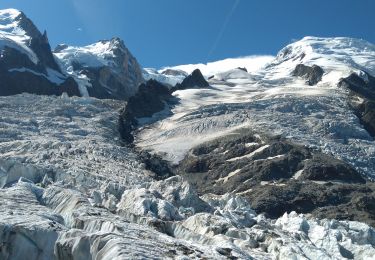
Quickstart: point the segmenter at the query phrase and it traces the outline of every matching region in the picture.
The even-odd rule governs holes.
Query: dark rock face
[[[247,198],[254,209],[259,213],[263,213],[272,218],[278,218],[286,212],[296,211],[303,213],[310,213],[318,217],[325,217],[363,221],[375,225],[374,208],[370,202],[375,198],[375,184],[365,180],[356,170],[344,162],[327,155],[290,142],[279,138],[259,137],[244,129],[234,134],[201,145],[191,150],[190,152],[177,168],[176,173],[185,177],[202,194],[208,193],[221,194],[232,192],[239,194]]]
[[[49,78],[48,70],[53,70],[58,73],[62,73],[54,58],[48,40],[46,32],[42,35],[31,21],[22,13],[15,19],[20,29],[23,29],[30,39],[26,44],[34,53],[39,61],[35,64],[28,55],[16,49],[6,46],[2,47],[0,62],[0,95],[10,95],[19,94],[25,92],[36,94],[49,95],[60,95],[64,92],[71,96],[80,96],[77,83],[71,78],[61,74],[61,83],[52,82]]]
[[[139,154],[141,161],[146,164],[146,169],[151,171],[155,173],[156,174],[155,178],[159,180],[164,179],[165,179],[174,175],[174,174],[171,169],[168,162],[162,159],[160,156],[152,154],[146,151],[141,151]]]
[[[163,110],[165,105],[164,101],[167,99],[172,97],[170,93],[168,88],[162,84],[154,80],[149,80],[148,82],[139,86],[139,89],[136,95],[130,98],[127,104],[127,111],[137,118],[148,117],[152,116],[155,113],[159,112]]]
[[[358,96],[365,100],[361,103],[351,102],[351,106],[352,106],[356,114],[367,131],[373,136],[375,136],[375,78],[369,74],[363,71],[363,78],[353,72],[349,77],[341,79],[338,86],[349,89],[354,97]]]
[[[339,87],[343,87],[348,89],[360,96],[369,99],[375,99],[375,77],[373,77],[369,74],[365,72],[363,72],[363,77],[361,77],[355,73],[353,73],[346,78],[341,79],[338,85]],[[367,80],[363,79],[367,77]]]
[[[137,87],[143,82],[144,82],[140,65],[127,48],[122,40],[118,38],[114,38],[110,41],[113,46],[114,60],[115,67],[104,66],[98,70],[94,69],[91,69],[95,76],[89,77],[93,83],[93,89],[88,89],[90,96],[101,98],[109,98],[126,100],[137,92]]]
[[[68,78],[60,85],[52,83],[44,77],[27,71],[23,72],[14,72],[10,73],[8,70],[3,70],[0,65],[0,95],[5,96],[19,94],[25,92],[33,94],[44,95],[60,95],[65,92],[70,96],[80,96],[77,84],[72,78]]]
[[[359,116],[361,121],[364,125],[367,131],[374,137],[375,137],[375,101],[366,101],[359,107],[358,112],[359,110]]]
[[[252,206],[259,212],[266,212],[268,216],[275,218],[280,216],[286,211],[290,212],[292,210],[303,213],[311,213],[313,216],[321,218],[332,218],[342,220],[353,220],[365,222],[371,225],[375,226],[374,209],[371,203],[374,199],[374,194],[375,187],[373,183],[363,185],[357,184],[332,184],[334,183],[319,184],[312,182],[301,182],[293,181],[284,186],[273,186],[267,185],[254,189],[254,191],[247,194],[248,199],[252,202]]]
[[[247,72],[249,71],[245,68],[247,67],[239,67],[236,69],[239,69],[243,71]]]
[[[178,84],[176,84],[176,86],[172,88],[172,92],[174,91],[187,89],[192,88],[204,88],[209,87],[209,86],[208,82],[207,82],[199,69],[196,69],[188,76],[184,79],[182,83]]]
[[[48,39],[46,31],[42,34],[41,33],[29,18],[27,18],[25,14],[21,12],[20,16],[15,19],[19,21],[19,26],[27,32],[31,39],[28,45],[32,49],[39,59],[39,61],[44,67],[48,67],[57,71],[61,72],[60,68],[56,62],[51,51],[51,48]]]
[[[312,67],[301,64],[298,64],[292,74],[293,74],[293,76],[301,77],[305,79],[306,79],[306,83],[311,86],[315,85],[321,80],[324,73],[323,69],[320,67],[316,65],[310,66]]]
[[[137,122],[137,118],[147,117],[151,117],[155,113],[159,112],[163,110],[165,106],[165,101],[173,97],[172,96],[168,88],[162,84],[154,80],[150,80],[145,83],[140,85],[137,94],[130,98],[127,103],[126,107],[121,111],[120,115],[119,126],[119,130],[122,137],[127,143],[131,143],[134,139],[131,132],[135,129],[138,124]]]
[[[341,181],[347,183],[365,183],[365,181],[360,174],[347,164],[346,164],[341,161],[326,155],[322,154],[314,154],[311,159],[305,162],[303,175],[301,179],[317,181]]]

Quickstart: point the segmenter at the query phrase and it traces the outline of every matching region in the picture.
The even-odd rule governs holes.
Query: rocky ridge
[[[71,77],[65,76],[56,62],[50,48],[46,31],[42,34],[25,14],[17,10],[10,9],[0,11],[0,48],[1,52],[0,61],[0,95],[13,95],[25,92],[48,95],[61,95],[64,91],[69,95],[75,95],[80,96],[77,83]]]
[[[63,44],[59,45],[52,53],[46,31],[42,34],[33,23],[24,13],[14,9],[0,10],[0,48],[1,52],[0,63],[0,72],[1,82],[0,95],[13,95],[25,92],[46,95],[60,95],[65,92],[70,96],[91,96],[99,98],[111,98],[125,100],[136,93],[139,85],[144,81],[140,65],[127,48],[122,40],[118,38],[99,42],[85,47],[73,47]]]

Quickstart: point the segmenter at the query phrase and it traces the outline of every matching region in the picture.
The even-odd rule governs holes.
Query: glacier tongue
[[[304,258],[341,258],[345,257],[364,258],[374,254],[374,229],[365,224],[354,222],[315,219],[294,213],[287,214],[275,221],[256,214],[246,200],[234,194],[200,196],[191,185],[178,175],[157,182],[132,150],[119,144],[119,135],[117,131],[118,110],[123,106],[122,102],[113,100],[99,100],[92,98],[77,98],[42,96],[24,94],[0,99],[2,114],[0,121],[0,166],[2,179],[7,180],[0,192],[1,201],[0,220],[1,258],[23,259],[27,256],[31,259],[73,259],[88,258],[113,259],[136,258],[176,259],[197,258],[219,259],[236,258],[245,259]]]

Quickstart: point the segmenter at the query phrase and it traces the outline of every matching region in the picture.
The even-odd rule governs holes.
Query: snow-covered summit
[[[375,45],[364,40],[344,37],[329,38],[311,37],[304,37],[304,38],[285,47],[278,53],[276,57],[265,72],[273,74],[274,78],[280,78],[291,73],[298,64],[313,65],[318,65],[324,69],[326,78],[322,80],[330,81],[335,83],[341,77],[345,77],[354,72],[364,71],[373,75],[375,74]]]
[[[75,46],[70,46],[63,44],[57,46],[54,51],[55,54],[67,68],[68,72],[72,69],[72,65],[74,62],[78,62],[84,67],[94,67],[109,66],[113,67],[116,65],[114,60],[116,56],[115,51],[118,50],[125,53],[128,51],[122,41],[118,38],[114,38],[111,40],[104,40],[85,46],[81,47]]]
[[[20,31],[16,30],[16,28],[19,28],[19,23],[17,20],[22,14],[22,12],[18,10],[14,9],[3,9],[5,10],[0,10],[0,29],[3,31],[5,31],[18,34],[22,34],[26,33],[22,30]]]
[[[209,62],[205,64],[199,63],[201,64],[192,64],[182,65],[171,67],[166,67],[161,70],[169,69],[173,69],[180,70],[184,71],[189,74],[196,69],[200,69],[200,70],[204,76],[209,77],[215,74],[231,70],[237,68],[245,68],[249,72],[253,72],[258,70],[270,62],[275,58],[270,55],[252,55],[254,56],[249,56],[234,58],[229,58],[212,62]]]
[[[275,56],[266,55],[262,56],[251,56],[232,58],[210,62],[205,64],[201,63],[197,64],[189,64],[174,66],[170,66],[164,67],[160,69],[149,68],[145,68],[143,74],[145,79],[153,79],[165,84],[173,86],[177,84],[182,82],[186,76],[192,73],[195,69],[199,69],[206,78],[212,77],[214,75],[227,72],[234,69],[241,68],[249,72],[255,72],[259,70],[274,60]]]
[[[110,40],[104,40],[82,47],[77,47],[65,45],[59,45],[54,51],[55,56],[59,60],[61,67],[79,83],[81,93],[85,96],[90,96],[110,98],[116,98],[125,99],[134,94],[138,88],[139,84],[143,82],[142,72],[140,66],[135,58],[126,47],[123,41],[117,37]]]
[[[28,45],[31,37],[29,33],[25,31],[21,24],[21,20],[26,18],[23,13],[15,9],[7,9],[3,10],[0,10],[0,50],[7,46],[11,48],[14,48],[24,53],[29,56],[30,60],[32,60],[35,64],[38,62],[38,58]]]
[[[234,69],[239,68],[246,69],[249,74],[267,74],[267,78],[271,80],[281,79],[289,76],[298,64],[313,65],[317,65],[323,68],[326,76],[323,80],[337,83],[336,81],[342,77],[347,77],[350,73],[355,72],[359,74],[363,71],[375,75],[375,45],[364,40],[344,37],[326,38],[309,36],[290,44],[280,50],[276,56],[265,55],[261,56],[250,56],[235,58],[231,58],[203,64],[193,64],[165,67],[159,70],[148,68],[144,73],[146,78],[152,78],[167,83],[173,83],[182,81],[181,76],[167,75],[163,75],[163,71],[168,70],[179,70],[189,74],[196,69],[200,69],[203,75],[208,78],[214,75],[220,75],[220,79]],[[237,74],[230,77],[236,77]]]

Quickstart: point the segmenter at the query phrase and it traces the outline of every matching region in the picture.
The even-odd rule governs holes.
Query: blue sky
[[[307,35],[318,36],[345,36],[365,39],[375,44],[375,1],[370,0],[211,0],[1,0],[0,8],[16,8],[25,12],[36,24],[40,30],[46,29],[53,47],[60,43],[75,45],[83,45],[117,36],[123,39],[130,50],[144,67],[155,67],[212,61],[230,57],[250,55],[275,54],[284,46],[294,40]]]

